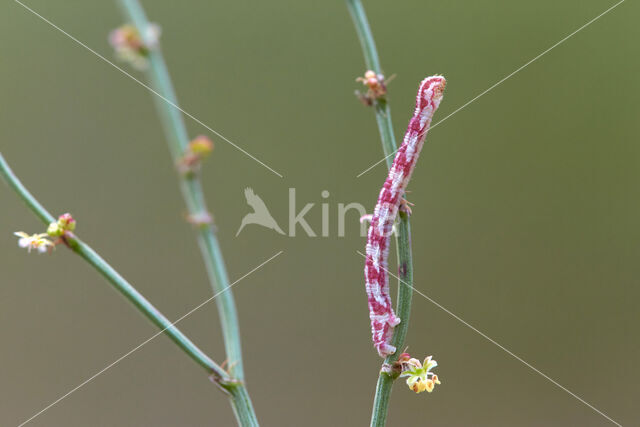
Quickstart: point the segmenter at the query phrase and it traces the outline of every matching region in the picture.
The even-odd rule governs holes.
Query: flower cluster
[[[50,249],[55,248],[56,244],[62,242],[64,236],[68,236],[75,228],[76,223],[74,218],[68,213],[59,216],[58,220],[49,224],[46,233],[43,233],[30,235],[22,231],[13,233],[15,236],[19,237],[18,246],[22,248],[27,248],[29,253],[32,250],[37,250],[37,252],[42,253],[46,252]],[[55,243],[46,237],[56,238]]]
[[[179,171],[184,174],[194,174],[199,170],[202,160],[204,159],[213,151],[214,145],[212,141],[208,136],[200,135],[195,138],[190,142],[184,155],[178,164]]]
[[[387,92],[384,76],[381,74],[377,74],[371,70],[365,71],[364,77],[359,77],[355,80],[361,83],[368,88],[367,92],[363,94],[356,90],[356,94],[361,101],[366,105],[371,106],[375,100],[383,98]]]
[[[189,143],[189,148],[190,152],[202,158],[208,156],[213,150],[213,143],[209,137],[203,135],[199,135]]]
[[[430,371],[437,366],[437,362],[432,360],[432,356],[428,356],[422,364],[418,359],[413,358],[412,359],[408,353],[403,353],[400,357],[398,361],[401,364],[402,370],[400,377],[408,377],[406,381],[408,387],[416,393],[420,393],[426,390],[428,393],[432,392],[436,384],[441,384],[438,376]]]
[[[160,34],[160,27],[155,24],[150,24],[147,28],[146,33],[143,38],[137,29],[132,25],[126,24],[112,31],[109,36],[109,41],[115,51],[118,58],[129,63],[135,68],[139,70],[145,70],[148,64],[148,56],[150,51],[157,47]]]
[[[59,237],[63,236],[67,232],[72,232],[75,228],[76,223],[74,218],[68,213],[59,216],[58,221],[50,223],[47,230],[47,234],[52,237]]]

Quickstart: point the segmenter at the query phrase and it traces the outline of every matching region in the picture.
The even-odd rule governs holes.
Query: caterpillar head
[[[437,75],[425,78],[421,83],[418,93],[416,108],[417,112],[422,110],[430,104],[434,107],[437,108],[442,99],[444,90],[446,85],[446,80],[443,76]]]

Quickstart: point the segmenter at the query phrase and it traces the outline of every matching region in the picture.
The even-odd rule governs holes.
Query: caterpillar
[[[389,280],[387,270],[390,239],[394,222],[401,205],[406,188],[425,140],[433,115],[441,102],[446,82],[444,77],[436,75],[424,79],[420,84],[417,95],[415,111],[410,121],[402,143],[396,154],[387,178],[380,192],[371,220],[367,236],[365,270],[365,281],[374,347],[382,358],[394,353],[397,349],[390,343],[394,328],[402,320],[394,313],[389,292]]]

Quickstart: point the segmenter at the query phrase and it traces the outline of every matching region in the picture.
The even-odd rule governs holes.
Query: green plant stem
[[[212,225],[208,223],[200,223],[196,229],[197,239],[213,292],[220,295],[216,300],[222,330],[229,373],[237,382],[231,397],[233,407],[239,424],[244,426],[259,425],[247,391],[244,385],[244,373],[238,317],[233,294],[229,288],[229,281],[221,249]],[[183,159],[190,139],[182,116],[166,64],[159,47],[148,50],[149,65],[147,75],[153,89],[159,96],[153,97],[158,112],[167,138],[174,163],[177,164]],[[180,188],[191,218],[208,218],[209,214],[200,180],[196,173],[180,175]],[[147,37],[150,24],[143,9],[137,0],[119,0],[124,13],[142,36]]]
[[[229,391],[232,408],[237,421],[240,426],[258,426],[258,423],[252,403],[246,387],[241,383],[236,383],[233,388],[226,388]]]
[[[398,359],[408,330],[411,306],[413,279],[413,268],[411,246],[411,234],[409,216],[400,211],[398,222],[396,242],[399,273],[398,292],[396,313],[401,319],[401,323],[394,328],[392,343],[399,351],[387,357],[384,363],[390,365]],[[347,5],[355,26],[365,59],[366,66],[378,74],[382,74],[379,58],[371,30],[364,9],[360,0],[347,0]],[[390,108],[385,98],[374,100],[375,115],[382,143],[383,151],[386,157],[387,165],[390,169],[393,162],[393,154],[397,149],[391,118]],[[389,374],[381,371],[378,378],[372,411],[371,426],[384,426],[386,422],[389,401],[393,383],[395,379]]]
[[[225,371],[204,353],[194,344],[125,279],[89,246],[74,235],[69,235],[64,239],[68,247],[83,258],[92,266],[128,300],[154,324],[171,339],[187,354],[210,374],[214,375],[222,387],[227,389],[236,387],[233,381]],[[8,184],[20,197],[39,219],[46,225],[56,221],[54,217],[34,198],[13,172],[0,152],[0,174]]]
[[[150,49],[148,56],[149,64],[147,74],[152,87],[162,97],[154,96],[153,98],[168,140],[173,159],[176,164],[182,160],[190,139],[180,111],[177,107],[178,103],[170,78],[167,67],[159,48]],[[230,372],[234,378],[240,380],[244,378],[238,320],[232,292],[226,291],[217,300]],[[219,244],[211,224],[201,224],[197,229],[198,241],[214,293],[219,292],[228,286],[229,280]],[[190,216],[194,218],[205,217],[208,213],[200,181],[196,174],[182,174],[180,178],[180,185]],[[146,30],[150,24],[138,0],[119,0],[127,17],[143,36],[147,34]]]
[[[347,6],[355,26],[356,30],[362,49],[367,69],[374,71],[377,74],[383,74],[373,36],[364,9],[360,0],[347,0]],[[397,146],[393,130],[390,108],[387,101],[384,97],[374,100],[374,107],[376,115],[376,119],[387,164],[390,169],[394,157],[391,154],[397,150]]]

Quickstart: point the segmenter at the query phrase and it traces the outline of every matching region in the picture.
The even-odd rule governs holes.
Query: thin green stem
[[[411,246],[411,234],[409,216],[400,211],[398,223],[396,242],[399,272],[398,293],[396,313],[401,319],[401,323],[394,328],[392,344],[399,350],[386,358],[384,363],[390,365],[398,359],[408,330],[411,306],[413,279],[413,268]],[[367,67],[378,74],[382,74],[377,51],[371,30],[364,9],[360,0],[347,0],[347,5],[355,26],[361,45]],[[393,160],[392,154],[397,150],[397,144],[395,138],[391,119],[390,108],[385,98],[374,100],[375,113],[382,144],[388,167],[391,167]],[[393,383],[395,379],[389,374],[381,371],[378,378],[372,411],[371,426],[384,426],[386,422],[389,401]]]
[[[84,259],[91,265],[143,314],[188,355],[209,373],[214,375],[223,388],[228,389],[236,387],[233,381],[225,371],[203,352],[176,327],[125,279],[89,246],[74,235],[68,234],[64,240],[69,248]],[[54,217],[44,208],[26,188],[13,172],[0,152],[0,174],[8,184],[20,197],[34,214],[46,225],[55,221]]]
[[[231,394],[231,401],[239,424],[245,426],[257,426],[258,422],[247,391],[244,385],[244,374],[238,316],[233,295],[229,288],[229,280],[219,243],[211,223],[200,223],[196,229],[197,239],[213,292],[217,294],[224,290],[216,300],[224,341],[229,373],[237,382]],[[181,113],[177,107],[178,103],[166,64],[159,47],[149,49],[148,56],[149,64],[147,75],[152,87],[160,96],[153,96],[167,139],[174,163],[177,164],[182,160],[189,142],[189,136]],[[209,216],[201,183],[196,173],[180,175],[180,186],[189,214],[193,218],[208,218]],[[144,39],[148,37],[150,24],[143,9],[137,0],[120,0],[122,10]]]
[[[178,103],[170,78],[167,67],[159,48],[149,49],[148,57],[149,63],[147,74],[152,88],[163,97],[154,96],[153,98],[168,140],[173,159],[176,164],[182,159],[189,141],[188,133],[181,113],[176,107]],[[234,378],[240,380],[244,378],[238,320],[232,292],[227,291],[217,300],[230,372]],[[221,251],[216,237],[210,224],[202,224],[197,229],[198,241],[214,293],[217,293],[228,286],[229,281]],[[185,174],[180,176],[180,185],[190,216],[196,218],[205,217],[208,213],[200,181],[196,174]],[[123,10],[128,18],[144,38],[148,34],[149,22],[138,0],[119,0]]]
[[[0,152],[0,173],[5,181],[20,197],[38,218],[46,225],[56,221],[54,217],[38,202],[15,175],[3,156]]]
[[[366,14],[360,0],[347,0],[347,6],[353,20],[363,52],[366,67],[378,73],[381,73],[381,68],[378,53]]]
[[[366,67],[378,74],[383,74],[382,72],[376,47],[373,37],[364,9],[360,0],[347,0],[347,6],[355,26],[358,37],[363,51]],[[393,130],[390,108],[387,101],[384,97],[374,100],[374,107],[376,115],[376,119],[387,164],[390,169],[393,160],[392,154],[397,150],[397,145]]]
[[[240,426],[259,426],[251,400],[246,387],[241,383],[236,383],[233,387],[227,388],[231,396],[231,403],[234,414]]]
[[[385,426],[388,412],[388,406],[392,387],[395,379],[388,375],[381,373],[378,377],[374,401],[372,411],[372,416],[370,424],[372,426],[381,427]]]

